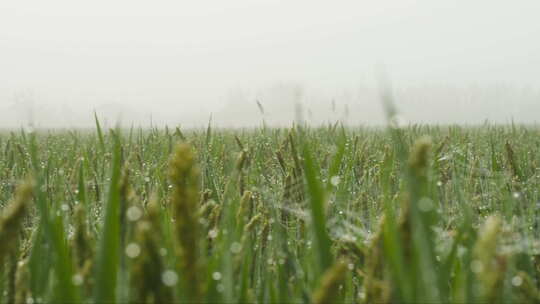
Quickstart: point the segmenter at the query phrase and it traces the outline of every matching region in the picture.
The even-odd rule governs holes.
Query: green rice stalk
[[[241,199],[237,210],[236,217],[237,227],[239,228],[243,228],[244,224],[249,217],[249,211],[251,210],[252,198],[252,192],[250,191],[245,191]]]
[[[264,254],[266,250],[268,242],[268,238],[270,233],[270,224],[266,217],[263,223],[263,227],[261,233],[261,254]]]
[[[239,137],[237,136],[239,135],[235,135],[234,137],[237,144],[240,149],[241,150],[243,151],[244,150],[244,146],[241,141]]]
[[[220,221],[222,212],[222,205],[220,204],[214,204],[209,216],[209,227],[215,229],[219,226]]]
[[[7,281],[6,302],[10,304],[15,303],[16,283],[17,262],[17,254],[13,252],[10,255],[8,266],[7,277]]]
[[[115,302],[117,295],[117,281],[120,262],[120,238],[121,230],[120,223],[121,201],[120,188],[122,161],[121,154],[121,144],[119,136],[115,136],[113,156],[111,167],[111,178],[109,184],[108,195],[103,220],[103,224],[97,250],[95,270],[95,287],[93,290],[93,295],[95,303],[111,302]]]
[[[344,284],[344,281],[346,277],[347,269],[347,263],[342,261],[338,261],[324,273],[321,280],[320,285],[314,292],[312,298],[312,302],[315,304],[338,303],[341,302],[341,298],[339,296],[340,285]]]
[[[505,273],[507,266],[506,258],[497,253],[499,236],[501,231],[502,221],[498,216],[490,216],[485,222],[480,232],[474,248],[474,259],[471,264],[471,268],[476,272],[480,283],[480,295],[482,299],[490,303],[501,303],[501,292],[503,288]]]
[[[161,235],[162,235],[160,226],[159,205],[156,200],[152,200],[147,207],[147,213],[144,219],[137,222],[135,230],[135,242],[140,246],[141,254],[135,258],[132,268],[131,280],[133,291],[132,303],[174,303],[173,290],[163,282],[162,277],[166,270],[159,251],[163,242]]]
[[[245,173],[244,171],[247,166],[248,161],[248,152],[245,150],[243,150],[238,157],[236,162],[236,166],[235,166],[238,173],[238,188],[240,195],[243,195],[245,190]]]
[[[509,142],[507,141],[505,145],[507,160],[508,165],[511,171],[512,177],[518,180],[518,181],[522,181],[523,180],[523,176],[520,167],[516,158],[514,150]]]
[[[386,217],[383,216],[380,221],[378,231],[368,247],[365,254],[366,258],[365,264],[362,269],[364,273],[363,287],[365,300],[365,303],[387,303],[390,299],[391,283],[385,276],[384,249],[384,243],[383,236]]]
[[[18,187],[14,198],[4,211],[0,220],[0,262],[11,252],[16,249],[17,241],[19,237],[19,233],[25,217],[28,211],[28,205],[33,195],[33,189],[34,185],[32,180],[27,180]]]
[[[282,172],[284,175],[287,171],[287,167],[285,163],[281,149],[280,148],[277,152],[276,150],[276,157],[280,166]]]
[[[536,283],[527,273],[523,271],[519,271],[516,276],[511,279],[514,280],[518,279],[522,283],[514,289],[517,289],[516,295],[517,293],[517,298],[516,302],[523,303],[540,303],[540,291],[539,291]]]
[[[15,303],[27,303],[27,301],[31,296],[29,288],[29,275],[28,262],[25,258],[24,260],[17,262],[17,268],[15,278],[15,294],[14,299]]]
[[[73,255],[75,262],[77,272],[81,277],[85,285],[87,293],[92,287],[92,278],[91,273],[94,257],[94,241],[91,235],[88,231],[86,212],[84,207],[80,203],[75,209],[74,215],[75,219],[75,227],[74,236],[72,240]]]
[[[200,258],[200,253],[199,224],[198,215],[200,172],[195,160],[195,155],[190,145],[186,144],[178,144],[169,163],[169,178],[173,188],[170,199],[175,215],[175,225],[177,240],[177,253],[179,257],[179,263],[180,273],[183,277],[184,289],[186,296],[189,301],[201,301],[203,296],[205,287],[203,271],[201,271],[203,264]]]

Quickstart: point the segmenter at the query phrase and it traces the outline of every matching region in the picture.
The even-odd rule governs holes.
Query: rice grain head
[[[497,253],[498,245],[498,241],[502,225],[502,220],[497,216],[490,216],[483,225],[473,251],[474,259],[470,266],[477,275],[479,279],[481,297],[486,301],[490,303],[500,302],[500,293],[503,287],[506,269],[506,257]]]
[[[135,241],[141,248],[139,256],[135,258],[132,270],[132,274],[133,300],[136,303],[170,303],[174,302],[172,284],[173,282],[163,281],[163,275],[166,271],[160,252],[162,241],[162,232],[160,227],[159,204],[154,197],[147,206],[147,213],[143,219],[137,222],[135,229]]]
[[[426,174],[426,170],[428,166],[428,159],[429,161],[428,155],[431,149],[431,139],[428,137],[422,137],[416,141],[412,149],[409,160],[409,165],[413,172],[417,177],[424,177]]]
[[[329,269],[325,272],[321,280],[320,286],[314,291],[312,299],[314,304],[338,303],[339,298],[339,289],[340,285],[344,282],[346,276],[347,268],[347,264],[343,261],[338,261]]]
[[[176,146],[169,164],[169,178],[173,188],[170,198],[175,217],[175,226],[177,241],[177,253],[179,257],[179,263],[180,273],[183,277],[184,291],[188,300],[197,302],[201,300],[204,290],[202,263],[200,258],[199,241],[199,226],[198,213],[200,197],[199,191],[200,177],[200,171],[195,159],[195,155],[191,146],[182,142]]]
[[[30,297],[29,282],[29,276],[30,276],[28,267],[28,263],[26,259],[17,263],[17,268],[15,276],[15,303],[27,303],[27,299]]]
[[[19,233],[23,220],[27,213],[29,202],[32,199],[34,183],[30,178],[17,188],[15,197],[4,212],[0,220],[0,261],[2,261],[5,256],[15,249],[19,237]]]
[[[251,208],[252,197],[252,193],[249,191],[245,191],[241,199],[237,210],[236,219],[238,227],[242,228],[244,223],[249,217],[249,211]]]

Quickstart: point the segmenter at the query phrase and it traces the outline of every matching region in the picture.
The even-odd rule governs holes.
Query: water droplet
[[[131,243],[127,245],[125,251],[126,255],[131,258],[135,258],[139,256],[141,251],[140,247],[138,244],[134,243]]]
[[[172,286],[176,285],[176,284],[178,281],[178,276],[176,272],[172,270],[165,270],[162,274],[161,278],[164,285],[171,287]]]
[[[366,293],[362,291],[361,290],[358,294],[359,299],[364,300],[366,297]]]
[[[213,280],[219,281],[220,279],[221,281],[222,276],[223,275],[219,272],[214,272],[212,275]]]
[[[477,260],[473,260],[470,265],[471,269],[471,271],[475,273],[479,273],[482,272],[483,268],[483,263],[481,261]]]
[[[139,220],[142,216],[142,211],[139,207],[135,206],[132,206],[128,208],[127,212],[127,216],[128,220],[133,221],[131,222]]]
[[[230,250],[233,254],[237,254],[241,252],[242,247],[240,243],[236,242],[233,242],[231,245]]]
[[[209,238],[211,238],[212,239],[217,237],[218,235],[218,229],[211,229],[208,233]]]
[[[330,180],[331,184],[335,187],[337,187],[339,185],[340,181],[340,177],[338,176],[332,176]]]
[[[72,276],[72,281],[73,285],[78,286],[82,285],[84,281],[83,276],[80,274],[76,274]]]
[[[219,293],[222,293],[225,289],[224,285],[222,284],[217,284],[216,289]]]
[[[522,285],[523,281],[523,279],[519,276],[514,276],[511,281],[512,285],[517,287]]]

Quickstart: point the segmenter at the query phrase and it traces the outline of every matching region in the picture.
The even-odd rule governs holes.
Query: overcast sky
[[[530,115],[522,120],[531,121],[529,107],[539,104],[540,70],[540,0],[499,1],[495,0],[425,0],[287,1],[265,0],[189,1],[57,1],[1,0],[0,5],[0,122],[0,126],[23,124],[30,120],[41,126],[78,126],[90,121],[93,108],[107,116],[121,111],[123,121],[146,121],[192,124],[213,112],[218,122],[223,111],[231,115],[230,105],[255,107],[254,99],[273,95],[265,92],[274,90],[281,84],[301,85],[304,93],[299,97],[308,109],[312,99],[338,99],[352,90],[352,97],[343,99],[353,109],[380,112],[380,105],[361,105],[362,95],[358,88],[376,87],[375,77],[378,67],[383,66],[397,90],[411,88],[427,87],[431,121],[462,121],[458,112],[448,113],[453,98],[438,98],[438,94],[456,92],[456,99],[470,98],[471,87],[487,91],[505,88],[511,91],[495,105],[514,109],[496,119],[521,119],[519,108]],[[464,122],[489,119],[494,106],[486,97],[492,93],[478,94],[477,104]],[[242,92],[243,102],[231,101],[238,91]],[[264,102],[271,107],[274,101],[269,97]],[[447,110],[438,112],[443,101]],[[411,102],[422,109],[423,103]],[[356,114],[352,109],[349,116],[354,118]],[[402,99],[415,99],[409,94]]]

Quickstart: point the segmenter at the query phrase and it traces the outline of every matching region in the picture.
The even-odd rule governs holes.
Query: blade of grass
[[[94,115],[95,121],[98,137],[99,142],[100,146],[102,152],[106,152],[104,138],[101,126],[96,112],[94,112]]]
[[[108,195],[100,238],[98,245],[95,279],[96,284],[93,297],[95,303],[105,303],[116,302],[116,287],[120,253],[120,191],[119,186],[121,171],[120,137],[114,136],[114,146],[111,177],[109,185]]]
[[[304,143],[304,170],[307,184],[307,188],[309,196],[309,200],[312,218],[312,222],[317,248],[318,257],[322,272],[328,269],[333,263],[333,259],[331,251],[331,241],[326,229],[325,206],[325,196],[324,189],[319,178],[317,170],[315,168],[315,163],[308,145],[308,143]]]
[[[51,245],[54,258],[54,272],[56,279],[52,296],[52,300],[57,302],[78,303],[79,299],[78,292],[72,283],[73,271],[73,267],[69,249],[66,245],[66,238],[64,233],[62,217],[53,217],[49,211],[46,193],[47,189],[38,159],[38,148],[35,135],[33,132],[30,136],[30,155],[36,180],[35,191],[35,199],[41,218],[41,226],[46,237],[46,241]],[[39,237],[34,240],[40,242]],[[40,243],[35,246],[41,246]]]

